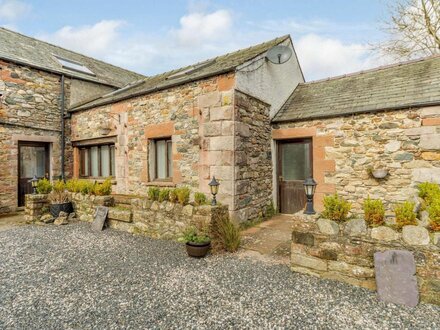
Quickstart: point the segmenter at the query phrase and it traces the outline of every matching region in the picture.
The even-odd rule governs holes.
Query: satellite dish
[[[286,62],[290,59],[292,55],[292,51],[290,47],[281,45],[278,45],[273,47],[267,52],[266,57],[271,63],[276,64],[282,64]]]

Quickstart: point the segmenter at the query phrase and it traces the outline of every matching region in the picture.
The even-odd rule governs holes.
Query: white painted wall
[[[271,118],[275,115],[299,83],[304,81],[300,66],[290,39],[281,44],[288,46],[292,49],[292,57],[286,63],[280,64],[273,64],[265,59],[266,53],[262,54],[256,58],[238,67],[236,73],[236,88],[265,102],[271,105]]]

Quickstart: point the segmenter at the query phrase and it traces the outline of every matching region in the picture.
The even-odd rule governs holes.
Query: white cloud
[[[180,28],[174,32],[181,46],[191,46],[198,45],[204,42],[214,40],[220,40],[227,36],[232,25],[233,19],[231,13],[226,10],[218,10],[211,13],[194,12],[180,18]]]
[[[0,1],[0,18],[1,20],[10,21],[18,20],[19,19],[23,16],[29,13],[31,9],[31,6],[21,1],[15,0],[3,0],[5,1]]]
[[[295,46],[299,60],[307,80],[323,78],[367,69],[382,64],[383,60],[378,59],[376,55],[371,51],[369,45],[356,43],[345,44],[341,41],[337,39],[327,38],[314,34],[307,34],[296,41]]]
[[[87,54],[91,56],[105,57],[119,39],[119,29],[124,25],[124,21],[114,20],[103,20],[93,25],[89,25],[77,27],[67,26],[64,27],[52,34],[40,35],[39,38],[55,44],[62,45],[63,47]]]

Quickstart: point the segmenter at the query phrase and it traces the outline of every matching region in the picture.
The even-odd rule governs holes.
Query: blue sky
[[[318,79],[373,67],[386,63],[387,59],[381,58],[371,50],[370,44],[384,38],[378,28],[381,20],[387,17],[387,0],[301,0],[281,1],[275,0],[207,1],[170,1],[98,0],[53,1],[0,0],[0,25],[59,45],[147,75],[158,73],[271,39],[280,35],[291,34],[301,64],[307,80]]]

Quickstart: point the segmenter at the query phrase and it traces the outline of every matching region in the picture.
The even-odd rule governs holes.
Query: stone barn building
[[[143,76],[85,56],[5,29],[0,27],[0,214],[11,212],[24,205],[24,194],[30,192],[31,187],[28,181],[35,175],[39,177],[57,178],[61,176],[70,177],[72,173],[72,154],[70,140],[70,127],[68,118],[64,118],[70,106],[94,96],[113,91]],[[61,142],[65,135],[65,143]],[[65,149],[63,158],[63,144]]]

